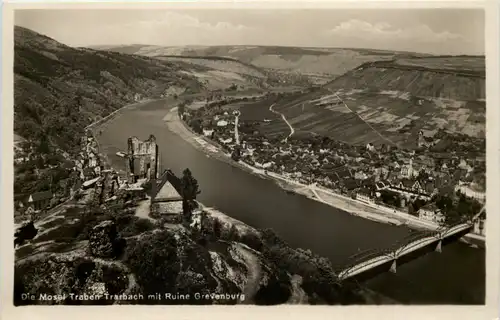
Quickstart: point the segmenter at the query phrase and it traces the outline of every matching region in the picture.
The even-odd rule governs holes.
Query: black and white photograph
[[[271,8],[232,6],[218,7],[71,8],[33,8],[17,6],[13,13],[12,37],[12,153],[12,200],[13,232],[13,305],[19,308],[42,305],[228,305],[275,306],[290,305],[371,306],[400,305],[486,305],[488,264],[486,248],[489,213],[486,206],[487,120],[487,87],[485,9],[480,7],[386,7]]]

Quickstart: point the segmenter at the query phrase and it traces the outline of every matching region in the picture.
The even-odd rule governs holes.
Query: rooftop
[[[435,212],[440,211],[440,210],[435,203],[429,203],[425,205],[419,210],[424,210],[433,211]]]
[[[54,196],[53,195],[51,191],[42,191],[44,192],[39,192],[31,194],[28,199],[28,202],[33,202],[50,199]]]
[[[26,140],[22,137],[14,133],[14,143],[18,143]]]
[[[156,198],[163,198],[175,200],[182,199],[180,195],[177,191],[169,181],[167,181],[159,191],[156,196]]]

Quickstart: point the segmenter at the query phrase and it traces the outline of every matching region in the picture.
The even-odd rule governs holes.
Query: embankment
[[[177,108],[173,108],[169,112],[163,119],[167,124],[168,128],[196,148],[205,152],[207,156],[211,156],[253,174],[265,179],[271,179],[277,182],[279,186],[286,190],[291,191],[342,210],[354,215],[377,222],[394,224],[399,225],[407,222],[408,219],[401,221],[401,219],[393,218],[378,208],[369,206],[359,201],[338,195],[335,198],[331,192],[324,197],[327,199],[321,199],[311,193],[309,186],[299,183],[263,169],[256,168],[242,161],[236,162],[230,158],[230,155],[224,152],[221,146],[214,142],[193,132],[179,117],[177,112]],[[423,226],[413,225],[409,223],[407,225],[417,228]]]
[[[207,138],[198,135],[194,132],[182,121],[178,115],[177,108],[173,108],[169,112],[163,119],[167,124],[168,128],[196,148],[205,152],[208,157],[214,157],[231,165],[239,168],[264,179],[271,179],[276,182],[282,189],[302,195],[316,201],[324,203],[335,208],[340,209],[353,215],[374,221],[387,224],[400,225],[404,224],[413,229],[437,230],[440,226],[434,223],[422,220],[412,215],[376,204],[368,203],[337,194],[332,191],[320,186],[314,185],[314,186],[303,184],[280,175],[276,173],[254,167],[242,161],[236,162],[230,158],[230,154],[224,152],[221,146],[215,142]],[[465,237],[467,238],[484,241],[485,237],[469,234]]]

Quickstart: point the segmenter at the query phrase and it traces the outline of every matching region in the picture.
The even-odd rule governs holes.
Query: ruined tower
[[[135,177],[150,179],[157,179],[159,164],[158,162],[159,150],[156,143],[156,139],[154,135],[150,135],[148,139],[144,141],[139,140],[137,137],[130,137],[128,140],[128,149],[126,157],[125,156],[126,161],[127,179],[129,183],[134,183]]]

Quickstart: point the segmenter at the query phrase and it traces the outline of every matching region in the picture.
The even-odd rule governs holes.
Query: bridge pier
[[[390,268],[390,272],[395,273],[396,273],[397,269],[397,265],[396,260],[393,260],[393,261]]]
[[[441,253],[442,251],[442,240],[439,240],[439,241],[435,249],[436,252]]]

